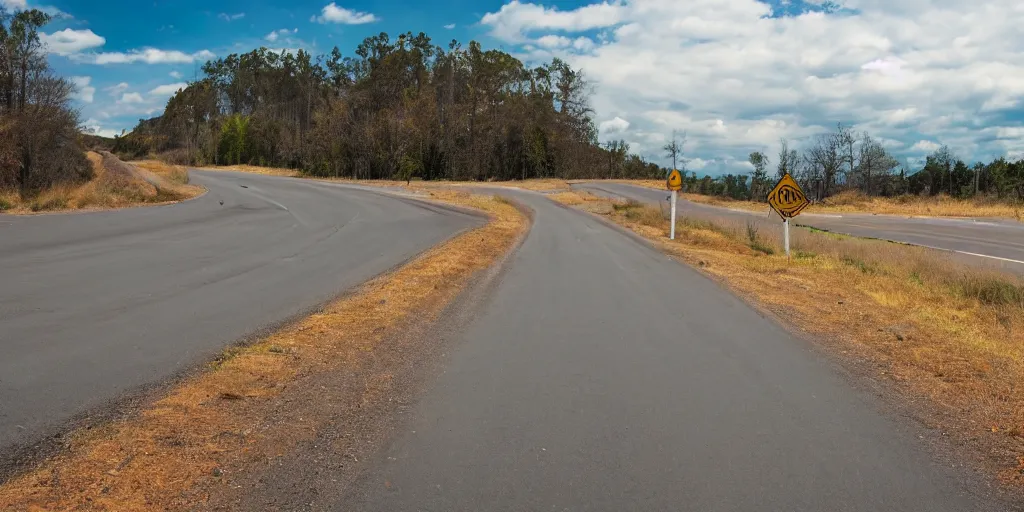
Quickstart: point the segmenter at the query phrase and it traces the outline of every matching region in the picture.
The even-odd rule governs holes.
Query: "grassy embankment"
[[[761,232],[739,221],[710,222],[686,218],[677,220],[677,241],[668,241],[668,222],[662,209],[633,202],[611,202],[586,193],[565,192],[550,198],[601,215],[649,239],[664,251],[702,270],[807,334],[870,379],[888,384],[909,403],[925,403],[929,406],[913,413],[926,425],[970,448],[977,460],[1004,479],[1024,485],[1024,347],[1024,281],[1012,275],[979,270],[958,264],[942,253],[916,247],[800,229],[793,231],[793,259],[789,262],[782,253],[780,232]]]
[[[381,362],[408,355],[382,353],[382,341],[403,332],[411,322],[431,322],[478,273],[498,261],[524,232],[527,221],[513,205],[494,197],[447,191],[430,192],[434,200],[481,210],[489,215],[490,221],[431,250],[393,272],[366,283],[355,292],[322,308],[319,312],[247,346],[229,349],[206,370],[170,389],[166,395],[126,418],[72,434],[63,453],[0,486],[0,510],[192,510],[218,493],[231,492],[233,477],[254,472],[328,428],[351,428],[357,417],[378,415],[392,407],[394,381],[403,370],[401,365]],[[358,374],[368,360],[379,363],[369,374]],[[332,449],[347,451],[348,433]],[[418,347],[436,340],[415,338],[408,342]]]
[[[933,197],[923,197],[908,195],[889,198],[881,197],[871,197],[856,191],[848,191],[833,196],[818,204],[810,205],[804,213],[865,213],[910,216],[963,217],[982,217],[1005,218],[1021,221],[1024,216],[1024,204],[992,199],[955,199],[945,195]],[[724,197],[685,193],[680,197],[693,202],[766,213],[768,207],[765,203],[737,200]],[[623,182],[660,190],[665,190],[665,182],[656,180],[615,180]]]
[[[93,166],[94,178],[84,184],[55,186],[23,200],[16,191],[0,192],[0,211],[11,213],[21,213],[89,209],[106,209],[174,202],[194,197],[204,192],[201,187],[189,184],[188,173],[183,167],[173,166],[155,161],[136,162],[132,165],[126,164],[109,153],[88,152],[87,156]]]

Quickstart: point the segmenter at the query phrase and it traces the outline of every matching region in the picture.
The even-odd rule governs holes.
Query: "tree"
[[[798,152],[794,149],[790,149],[786,139],[782,139],[777,170],[777,177],[780,181],[786,174],[797,174],[798,167],[800,162]]]
[[[767,200],[768,188],[767,172],[766,169],[769,163],[768,157],[763,152],[754,152],[749,154],[749,161],[755,170],[751,174],[751,184],[750,186],[751,198],[757,201]]]
[[[672,159],[673,168],[685,173],[685,162],[682,157],[683,153],[683,146],[685,145],[686,137],[685,132],[681,138],[677,138],[677,132],[673,130],[671,142],[667,144],[663,147],[667,157]],[[683,162],[683,168],[679,167],[679,162]]]
[[[81,181],[91,177],[91,167],[84,156],[79,138],[77,112],[71,107],[70,98],[75,88],[70,82],[53,74],[47,63],[45,49],[39,38],[39,29],[50,21],[50,16],[38,10],[23,10],[10,14],[0,6],[0,121],[0,188],[17,188],[23,198],[41,189],[60,183]]]

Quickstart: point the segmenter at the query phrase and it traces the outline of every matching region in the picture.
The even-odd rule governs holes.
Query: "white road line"
[[[987,255],[956,250],[953,251],[962,254],[974,256],[979,257],[988,258],[1002,261],[1011,262],[1020,264],[1024,264],[1024,261],[1006,258]]]

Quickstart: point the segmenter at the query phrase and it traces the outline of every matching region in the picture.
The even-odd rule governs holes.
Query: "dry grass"
[[[243,463],[261,466],[305,440],[313,438],[322,425],[309,417],[282,417],[273,403],[304,377],[331,372],[341,374],[411,317],[433,318],[449,303],[475,273],[488,267],[511,248],[526,226],[525,218],[508,202],[464,192],[432,192],[433,199],[487,211],[492,221],[431,250],[391,274],[374,279],[347,298],[336,301],[317,313],[248,347],[228,350],[208,371],[186,381],[136,415],[89,431],[77,432],[66,452],[0,487],[0,510],[106,510],[127,511],[193,509],[224,483],[226,467]],[[367,382],[365,395],[369,401],[381,382]]]
[[[880,197],[870,197],[857,191],[846,191],[829,198],[820,203],[812,205],[806,209],[804,213],[865,213],[907,216],[968,217],[986,217],[1014,219],[1020,221],[1024,218],[1024,204],[985,198],[979,199],[955,199],[945,195],[926,197],[907,195],[890,198]],[[685,193],[681,197],[692,202],[760,212],[766,212],[769,207],[765,203],[737,200],[724,197]],[[665,189],[665,181],[649,180],[614,180],[622,182],[661,190]]]
[[[203,192],[201,187],[187,184],[187,171],[169,166],[159,166],[154,163],[147,163],[154,171],[137,168],[120,161],[110,153],[88,152],[87,156],[94,169],[94,179],[80,185],[59,185],[43,191],[34,197],[23,200],[14,192],[0,193],[0,209],[12,213],[23,213],[68,210],[119,208],[150,204],[159,204],[178,201],[194,197]]]
[[[966,267],[933,250],[799,229],[793,231],[793,259],[789,262],[782,253],[779,231],[765,233],[738,221],[713,222],[684,218],[677,222],[677,241],[667,241],[668,221],[657,207],[616,202],[607,217],[657,243],[665,251],[714,276],[834,349],[844,361],[870,361],[876,378],[894,383],[899,394],[913,400],[926,397],[932,414],[922,420],[974,448],[1004,478],[1024,485],[1024,344],[1024,282],[1016,276]]]
[[[202,170],[217,171],[229,171],[244,172],[263,175],[291,177],[298,177],[302,176],[301,172],[294,169],[276,168],[246,165],[232,165],[230,166],[210,166],[198,168]]]

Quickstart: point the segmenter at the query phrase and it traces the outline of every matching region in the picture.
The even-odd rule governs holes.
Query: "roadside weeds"
[[[110,209],[144,205],[152,205],[176,202],[194,197],[204,192],[203,188],[188,184],[188,175],[184,169],[155,162],[145,162],[139,167],[124,163],[108,152],[90,152],[86,155],[93,167],[94,179],[78,185],[59,185],[43,191],[36,195],[23,201],[16,192],[9,191],[0,193],[0,211],[11,213],[29,213],[58,211]]]
[[[944,195],[925,197],[907,195],[892,197],[876,197],[868,196],[858,191],[846,191],[806,208],[805,213],[853,213],[931,217],[973,217],[1013,219],[1019,221],[1024,220],[1024,204],[985,198],[973,199],[957,199]],[[680,193],[681,198],[692,202],[762,213],[766,213],[769,209],[768,204],[752,201],[738,200],[726,197],[689,193]],[[608,180],[659,190],[665,190],[665,182],[661,180]]]
[[[677,241],[667,240],[669,223],[662,210],[635,202],[610,201],[585,192],[551,198],[603,216],[653,242],[657,247],[711,276],[802,331],[834,353],[848,367],[866,368],[866,378],[889,384],[906,403],[928,403],[927,411],[912,413],[924,424],[968,449],[971,464],[983,466],[1019,491],[1024,487],[1024,282],[1014,275],[973,268],[954,262],[945,254],[923,248],[802,229],[792,231],[793,260],[785,259],[779,231],[764,232],[749,224],[731,220],[712,221],[683,217],[677,220]]]
[[[279,404],[303,395],[296,383],[335,371],[339,376],[365,358],[374,356],[378,344],[413,318],[434,319],[477,273],[491,266],[513,246],[525,230],[526,220],[513,204],[493,197],[437,190],[429,195],[437,201],[484,211],[491,219],[484,226],[470,230],[432,249],[389,274],[373,279],[348,295],[323,307],[320,311],[251,345],[227,349],[210,367],[169,390],[167,395],[128,417],[73,434],[63,452],[0,486],[0,510],[113,510],[196,509],[230,484],[232,476],[248,466],[266,464],[317,434],[324,415],[301,413],[309,408],[330,406],[335,413],[358,415],[371,402],[388,401],[388,385],[395,377],[388,368],[363,382],[343,384],[358,386],[358,403],[318,404],[303,403],[293,413],[282,416]]]

